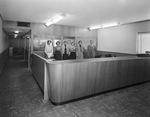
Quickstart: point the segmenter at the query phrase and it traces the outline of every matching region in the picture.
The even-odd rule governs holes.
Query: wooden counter
[[[143,82],[148,81],[150,80],[150,71],[149,73],[150,65],[150,58],[134,57],[113,57],[111,58],[98,58],[92,59],[76,60],[54,61],[50,61],[46,60],[45,63],[45,87],[44,92],[45,92],[47,96],[48,97],[44,99],[50,99],[52,102],[57,104],[75,99],[91,95],[114,89],[123,87]]]

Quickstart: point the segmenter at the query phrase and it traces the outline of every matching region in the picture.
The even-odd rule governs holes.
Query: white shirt
[[[45,48],[45,53],[47,54],[48,58],[53,57],[53,48],[52,44],[48,45],[47,46],[47,42]]]

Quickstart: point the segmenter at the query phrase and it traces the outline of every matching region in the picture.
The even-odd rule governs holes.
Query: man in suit
[[[69,57],[69,48],[67,44],[67,41],[64,41],[64,43],[62,47],[62,52],[63,60],[67,60]]]

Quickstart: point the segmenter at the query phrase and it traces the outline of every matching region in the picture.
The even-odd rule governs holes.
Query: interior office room
[[[0,0],[0,117],[150,117],[150,33],[150,0],[52,0]]]

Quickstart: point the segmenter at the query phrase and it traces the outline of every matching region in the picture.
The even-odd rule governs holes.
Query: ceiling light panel
[[[49,26],[53,24],[53,22],[51,21],[48,22],[44,25]]]
[[[57,22],[63,19],[66,15],[67,14],[60,14],[56,16],[50,20],[50,21],[45,24],[47,26],[53,25],[52,24]]]
[[[90,29],[88,30],[93,30],[103,28],[100,26],[93,26],[88,28]]]
[[[113,22],[115,23],[111,23],[103,25],[102,24],[102,28],[105,28],[115,26],[119,25],[119,23]]]

